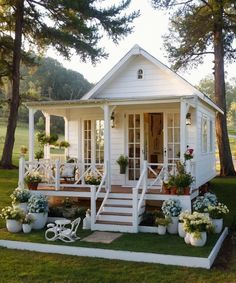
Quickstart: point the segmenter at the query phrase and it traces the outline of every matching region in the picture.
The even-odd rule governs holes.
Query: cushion
[[[75,169],[75,165],[73,164],[65,164],[62,169],[61,176],[63,178],[70,178],[74,177]]]

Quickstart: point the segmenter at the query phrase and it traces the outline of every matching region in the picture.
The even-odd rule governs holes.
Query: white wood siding
[[[169,74],[162,71],[155,65],[146,59],[142,56],[136,56],[125,68],[119,71],[114,80],[112,80],[94,97],[99,98],[119,98],[146,97],[150,97],[166,95],[172,95],[176,96],[185,95],[192,95],[193,90],[187,85],[173,77]],[[143,79],[137,79],[137,73],[138,69],[142,69],[144,73],[143,74]]]
[[[196,138],[198,149],[196,159],[196,183],[197,187],[198,187],[205,183],[209,181],[214,177],[216,176],[215,159],[215,112],[207,107],[206,105],[201,102],[200,101],[198,105],[197,118],[197,140]],[[203,153],[202,150],[202,118],[203,116],[207,118],[208,131],[207,148],[208,148],[207,153]],[[213,151],[211,152],[209,151],[210,145],[210,141],[209,137],[210,133],[209,130],[209,121],[212,120],[213,124]]]

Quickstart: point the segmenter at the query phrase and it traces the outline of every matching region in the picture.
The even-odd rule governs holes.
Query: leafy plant
[[[170,217],[167,217],[163,218],[157,217],[155,220],[156,227],[157,226],[168,226],[171,222],[172,224],[172,221]]]
[[[31,195],[29,190],[26,189],[16,188],[10,196],[12,200],[12,201],[14,204],[17,203],[21,203],[28,202],[29,199]]]
[[[37,159],[38,160],[43,158],[44,156],[44,151],[41,149],[35,152],[35,159]]]
[[[24,213],[21,209],[14,207],[8,206],[4,208],[3,208],[1,212],[0,217],[6,220],[8,219],[20,221],[24,218]]]
[[[121,166],[122,166],[126,167],[128,164],[128,157],[124,155],[120,155],[118,159],[115,161]]]
[[[179,215],[181,212],[182,208],[179,200],[175,199],[171,199],[164,201],[162,205],[162,212],[163,212],[165,216],[170,216],[175,217],[179,216]]]
[[[61,141],[59,144],[59,147],[62,148],[68,148],[70,146],[69,142],[65,141]]]
[[[27,153],[28,149],[26,146],[22,145],[20,148],[20,152],[23,156],[24,155]]]
[[[34,215],[28,214],[26,214],[22,220],[22,224],[32,224],[35,220],[33,216]]]
[[[209,217],[195,211],[193,214],[186,215],[185,219],[184,217],[184,222],[183,227],[185,231],[185,232],[193,234],[194,238],[200,238],[201,232],[205,232],[209,231],[209,232],[213,230],[213,226],[211,221]]]
[[[38,172],[30,172],[24,179],[27,184],[32,183],[40,183],[42,180],[42,178]]]
[[[28,209],[29,213],[44,213],[48,212],[48,201],[46,196],[42,195],[32,195],[29,200],[28,205]]]
[[[217,203],[217,205],[211,206],[213,205],[208,206],[209,216],[213,219],[219,219],[223,218],[223,216],[229,213],[229,208],[228,210],[227,206],[222,203]]]

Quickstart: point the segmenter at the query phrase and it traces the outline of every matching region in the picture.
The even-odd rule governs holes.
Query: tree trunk
[[[15,35],[14,44],[13,57],[12,80],[12,95],[9,106],[10,108],[7,129],[1,162],[0,161],[1,168],[10,169],[14,167],[12,164],[12,156],[15,138],[15,133],[17,122],[18,114],[18,110],[20,103],[19,87],[20,81],[20,65],[21,57],[22,35],[23,22],[24,6],[24,0],[17,0],[16,3],[15,18],[16,16],[15,25]]]
[[[214,37],[215,74],[215,100],[217,105],[224,111],[224,115],[217,113],[216,118],[216,133],[218,146],[219,150],[220,166],[221,167],[220,172],[220,176],[232,176],[236,174],[234,168],[230,147],[227,128],[227,113],[226,109],[225,88],[224,65],[224,50],[223,43],[222,24],[223,10],[219,9],[220,12],[218,13],[215,26]]]

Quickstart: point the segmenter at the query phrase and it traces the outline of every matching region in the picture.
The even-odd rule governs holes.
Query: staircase
[[[108,197],[104,205],[102,210],[98,216],[94,226],[95,230],[105,231],[130,232],[135,232],[135,228],[133,225],[133,205],[132,192],[132,188],[126,188],[121,192],[111,192]],[[145,207],[144,202],[143,202],[140,213],[138,217],[138,225],[141,221],[141,215],[144,211]]]

